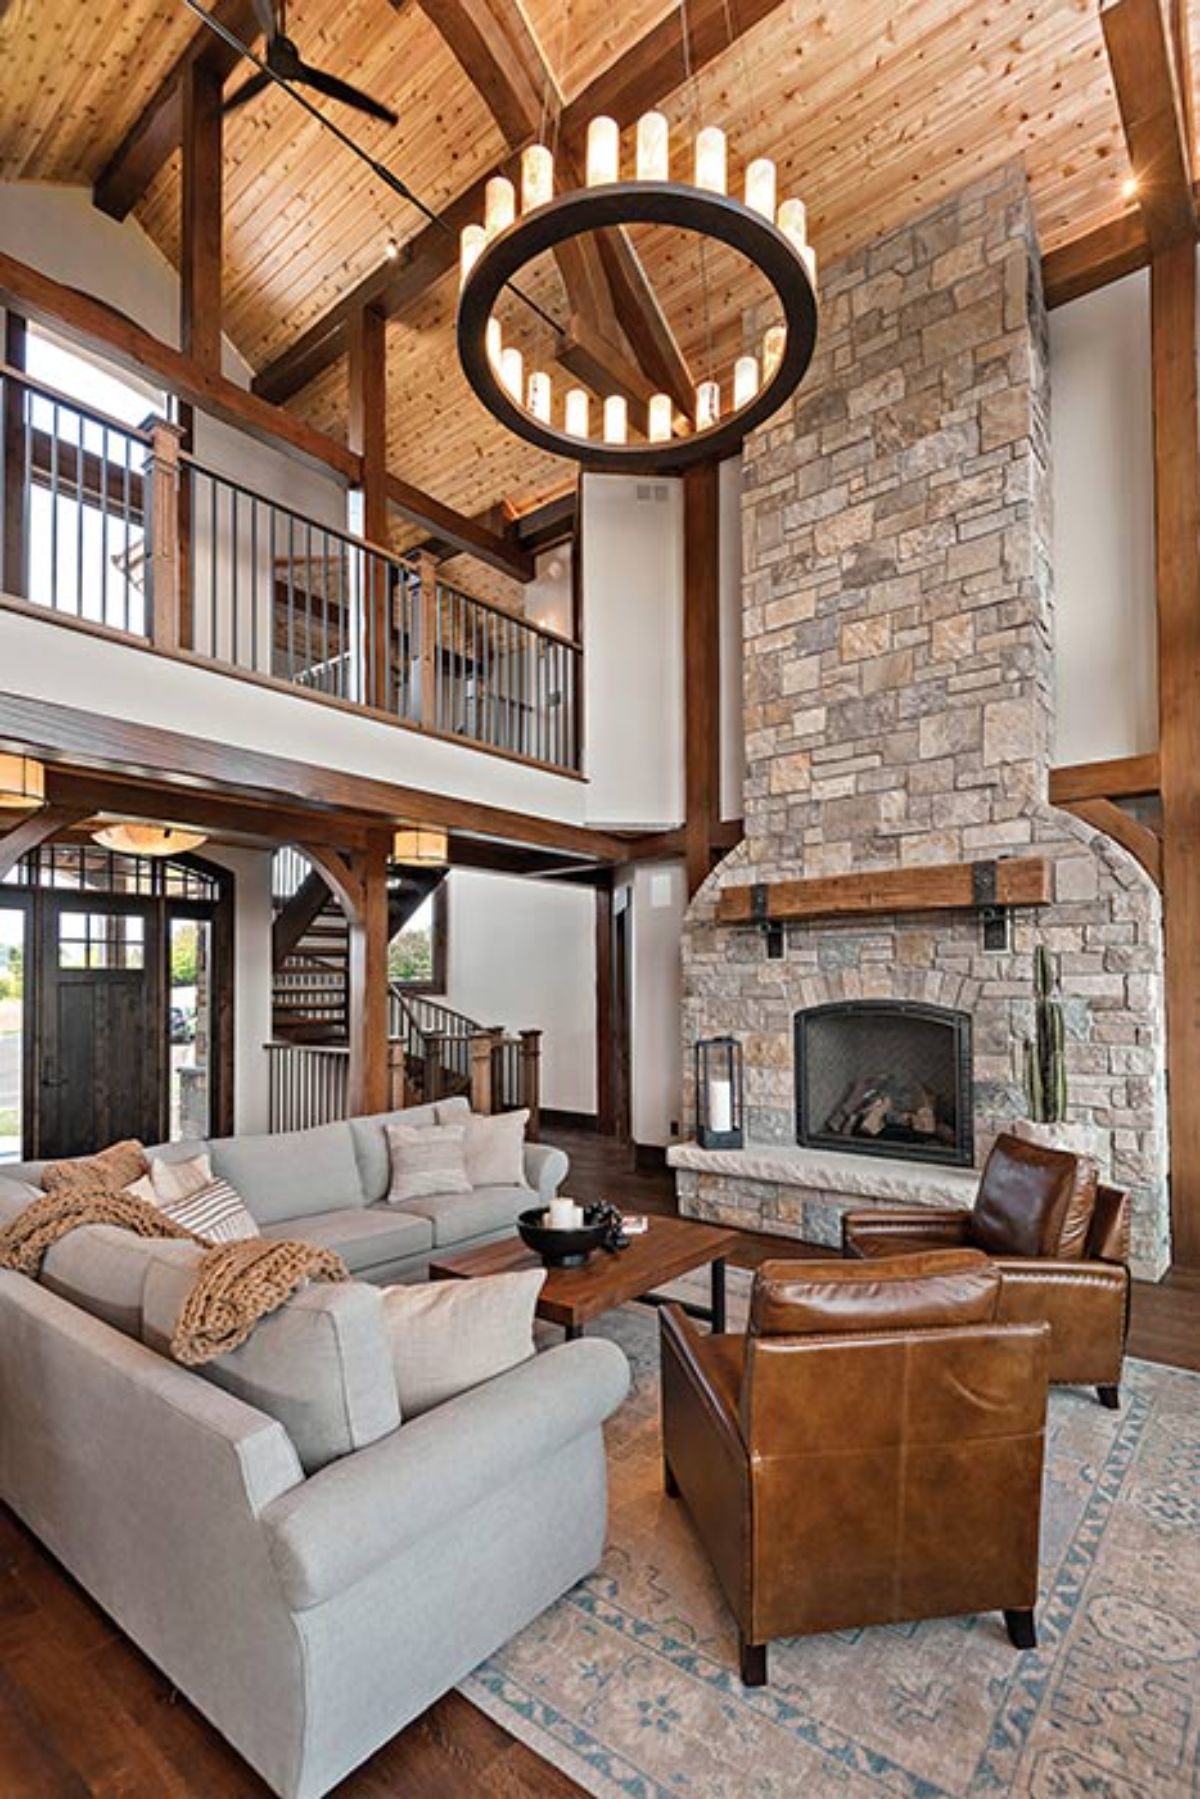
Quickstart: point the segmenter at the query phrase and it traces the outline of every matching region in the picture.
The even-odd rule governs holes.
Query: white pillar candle
[[[697,429],[702,431],[713,426],[718,422],[720,414],[720,394],[719,385],[716,381],[708,380],[698,384],[696,391],[696,421]]]
[[[734,401],[735,409],[739,410],[748,404],[757,394],[759,383],[758,359],[752,354],[746,354],[736,360],[734,368]]]
[[[512,182],[506,177],[497,174],[488,180],[485,189],[485,205],[484,228],[489,239],[497,235],[515,221],[515,190]]]
[[[521,351],[509,345],[502,350],[500,361],[500,381],[511,397],[520,403],[523,397],[523,359]]]
[[[745,204],[774,223],[776,212],[776,165],[771,158],[759,157],[751,160],[747,166],[745,178]]]
[[[484,227],[478,224],[470,224],[463,228],[460,237],[460,286],[465,284],[468,277],[484,248],[487,240]]]
[[[609,395],[604,402],[604,442],[616,445],[623,445],[627,443],[628,433],[628,411],[626,399],[619,395]]]
[[[577,1229],[582,1229],[585,1224],[585,1215],[584,1208],[576,1202],[572,1202],[572,1228]]]
[[[573,1228],[573,1217],[576,1210],[574,1202],[570,1198],[556,1197],[550,1201],[547,1223],[550,1229],[565,1230]]]
[[[726,139],[724,131],[716,127],[703,127],[698,133],[695,142],[695,186],[724,195],[727,190],[726,161]]]
[[[785,200],[779,205],[777,221],[779,230],[790,239],[797,251],[802,250],[807,242],[807,224],[806,207],[800,199],[790,198]]]
[[[503,346],[502,337],[502,328],[499,320],[493,316],[489,318],[485,332],[485,345],[488,360],[494,371],[499,371]]]
[[[650,111],[639,118],[637,130],[636,171],[638,180],[653,180],[664,181],[669,179],[669,124],[665,115],[657,111]]]
[[[537,418],[548,425],[551,421],[552,401],[552,391],[550,376],[542,371],[535,371],[529,376],[528,387],[528,410]]]
[[[817,284],[817,262],[815,250],[809,245],[805,244],[800,249],[801,258],[807,269],[810,281],[815,291]]]
[[[648,440],[655,443],[664,443],[671,441],[673,428],[673,403],[670,395],[663,393],[657,393],[651,396],[648,406]]]
[[[554,159],[551,150],[543,144],[532,144],[522,152],[521,169],[522,188],[521,201],[523,213],[548,203],[553,197],[554,185]]]
[[[605,115],[600,115],[590,120],[587,136],[586,165],[586,183],[589,187],[613,183],[619,179],[619,128],[615,120]]]
[[[581,439],[588,439],[590,432],[590,401],[588,393],[582,388],[575,387],[568,390],[565,399],[565,429],[568,434]]]
[[[775,325],[768,328],[764,334],[762,348],[762,370],[764,382],[771,380],[781,364],[786,344],[786,327],[782,325]]]
[[[708,1095],[709,1128],[715,1133],[726,1134],[733,1130],[733,1105],[732,1084],[730,1080],[715,1078],[709,1082]]]

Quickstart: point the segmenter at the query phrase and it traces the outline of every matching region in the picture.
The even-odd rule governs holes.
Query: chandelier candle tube
[[[586,440],[590,434],[590,402],[588,393],[584,389],[576,387],[568,390],[565,399],[564,428],[569,435]]]
[[[727,189],[726,152],[726,139],[724,131],[716,127],[703,127],[698,133],[695,142],[695,185],[700,188],[725,195]]]
[[[786,345],[786,327],[782,325],[772,325],[764,334],[762,346],[762,373],[764,382],[773,378],[781,363]]]
[[[523,151],[521,162],[521,205],[523,214],[546,204],[554,197],[554,159],[551,150],[543,144],[532,144]]]
[[[515,190],[512,182],[505,176],[493,176],[487,181],[485,189],[485,207],[484,226],[487,238],[493,238],[513,223],[515,218]]]
[[[673,402],[670,395],[663,393],[656,393],[651,396],[648,406],[648,437],[651,442],[663,443],[671,441],[673,429]]]
[[[586,183],[589,187],[614,183],[619,179],[619,128],[615,120],[605,115],[599,115],[590,121],[587,134],[586,167]]]
[[[520,403],[523,397],[523,356],[518,348],[510,346],[502,349],[499,374],[501,383],[511,397]]]
[[[717,381],[708,380],[698,384],[696,391],[696,421],[697,429],[702,431],[713,426],[718,422],[720,414],[720,391]]]
[[[551,422],[552,406],[552,390],[550,376],[542,371],[535,371],[529,376],[527,401],[529,411],[537,418],[548,424]]]
[[[492,368],[498,371],[503,347],[502,334],[502,328],[499,320],[493,316],[487,322],[485,337],[487,356]]]
[[[790,197],[779,205],[777,222],[779,230],[791,240],[798,252],[807,246],[807,217],[804,202]]]
[[[604,441],[611,444],[624,445],[628,439],[628,411],[626,399],[619,395],[609,395],[604,402]]]
[[[806,244],[800,247],[800,255],[808,271],[811,282],[815,290],[817,283],[817,262],[815,250],[810,245]]]
[[[463,228],[460,237],[460,284],[464,284],[485,246],[487,237],[484,227],[478,224],[470,224]]]
[[[759,385],[759,371],[757,358],[751,354],[745,354],[736,360],[734,368],[734,403],[736,409],[740,409],[749,403],[757,393]]]
[[[776,212],[776,165],[772,159],[763,157],[751,160],[746,169],[745,182],[745,204],[774,223]]]
[[[657,111],[649,111],[639,119],[637,129],[636,173],[639,180],[669,181],[669,124],[665,115]]]

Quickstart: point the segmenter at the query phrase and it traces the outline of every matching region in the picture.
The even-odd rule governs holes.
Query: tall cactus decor
[[[1065,1120],[1068,1100],[1062,1004],[1057,996],[1058,983],[1047,947],[1038,944],[1034,958],[1035,1034],[1024,1041],[1024,1081],[1030,1119],[1042,1123],[1056,1123]]]

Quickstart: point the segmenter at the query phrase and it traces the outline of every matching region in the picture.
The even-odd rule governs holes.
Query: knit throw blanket
[[[341,1282],[351,1278],[343,1260],[330,1250],[296,1241],[253,1239],[221,1245],[210,1250],[201,1261],[194,1284],[179,1315],[170,1343],[171,1356],[186,1366],[197,1366],[233,1351],[247,1340],[258,1322],[310,1280]]]
[[[107,1224],[119,1226],[140,1236],[203,1241],[187,1228],[177,1224],[152,1204],[120,1191],[111,1190],[99,1185],[46,1193],[31,1203],[0,1233],[0,1267],[37,1278],[46,1252],[65,1235],[82,1225]]]

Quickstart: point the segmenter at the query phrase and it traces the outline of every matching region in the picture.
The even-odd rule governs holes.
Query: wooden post
[[[219,72],[201,57],[190,64],[183,78],[181,265],[181,349],[204,368],[220,375],[222,352],[222,82]]]
[[[387,894],[388,836],[374,831],[364,847],[347,856],[318,843],[298,845],[321,872],[343,908],[348,924],[348,962],[347,967],[349,1064],[347,1105],[350,1116],[383,1111],[387,1107],[389,1071],[387,952],[389,935]]]
[[[180,643],[179,582],[178,496],[180,477],[180,427],[164,421],[156,421],[152,429],[152,450],[147,469],[147,494],[150,510],[148,572],[150,587],[150,634],[154,647],[172,652]]]
[[[408,1084],[405,1046],[402,1040],[388,1039],[388,1061],[389,1083],[388,1108],[392,1110],[403,1109],[408,1103]]]
[[[604,1135],[611,1135],[615,1128],[615,1090],[614,1067],[616,1048],[614,1040],[613,969],[613,898],[611,873],[603,882],[597,884],[595,895],[595,960],[596,968],[595,991],[596,1001],[597,1131]]]
[[[686,471],[684,478],[684,636],[685,724],[685,858],[689,897],[695,893],[710,872],[713,829],[720,816],[719,521],[719,472],[716,463],[704,463]]]
[[[438,724],[438,655],[437,632],[438,619],[437,564],[431,553],[423,552],[418,559],[420,590],[419,650],[420,666],[419,704],[421,725],[427,728],[435,728]]]
[[[3,548],[3,567],[0,573],[0,584],[5,592],[16,597],[26,597],[26,556],[25,527],[27,498],[25,484],[25,394],[10,377],[5,377],[3,385],[3,417],[0,427],[3,431],[3,516],[0,522],[0,538]],[[22,370],[26,367],[27,326],[24,318],[9,308],[5,317],[5,360],[10,368]]]
[[[521,1045],[522,1091],[524,1103],[529,1109],[530,1115],[528,1133],[534,1140],[540,1135],[540,1080],[542,1031],[535,1029],[527,1029],[520,1032]]]
[[[1197,539],[1200,532],[1195,249],[1190,237],[1154,254],[1151,265],[1152,380],[1154,417],[1155,528],[1163,858],[1170,1155],[1174,1262],[1185,1267],[1200,1267],[1200,1107],[1194,1101],[1200,1090],[1200,705],[1200,558]]]
[[[470,1095],[472,1111],[482,1115],[491,1114],[493,1101],[492,1078],[492,1055],[495,1039],[493,1031],[479,1032],[471,1038],[471,1080]]]
[[[365,306],[354,315],[349,335],[348,376],[348,440],[350,448],[362,458],[360,533],[371,543],[386,547],[388,537],[386,319],[380,310]],[[390,706],[392,642],[387,570],[376,557],[366,558],[364,583],[365,695],[368,704],[386,710]]]

